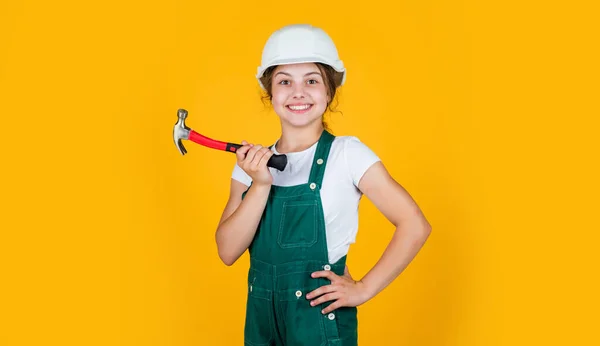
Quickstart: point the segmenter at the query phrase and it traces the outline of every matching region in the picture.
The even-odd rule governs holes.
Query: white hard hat
[[[346,72],[343,62],[339,58],[337,49],[333,41],[325,31],[319,28],[306,24],[296,24],[286,26],[274,32],[268,39],[263,49],[261,62],[261,66],[258,67],[256,76],[262,88],[265,89],[260,80],[265,70],[271,66],[297,63],[318,62],[331,66],[336,71],[343,73],[342,81],[340,85],[344,84],[346,77]]]

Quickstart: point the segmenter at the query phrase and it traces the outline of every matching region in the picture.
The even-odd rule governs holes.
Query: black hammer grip
[[[267,163],[267,166],[270,167],[274,168],[280,171],[283,171],[287,164],[287,156],[284,154],[275,154],[270,157],[270,158]],[[234,153],[243,145],[232,143],[227,143],[226,146],[226,151],[232,152]]]

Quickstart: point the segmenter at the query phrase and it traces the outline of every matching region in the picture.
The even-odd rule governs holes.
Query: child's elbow
[[[227,266],[231,266],[237,261],[234,259],[221,257],[221,261]]]
[[[432,231],[432,225],[425,220],[422,223],[419,234],[423,242],[427,240],[429,237]]]
[[[218,254],[221,261],[227,266],[231,266],[236,262],[238,257],[237,257],[232,254],[222,250],[223,249],[219,248]]]

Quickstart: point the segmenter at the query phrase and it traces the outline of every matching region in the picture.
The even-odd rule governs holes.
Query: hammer
[[[185,155],[187,152],[181,140],[191,140],[191,141],[209,148],[235,153],[242,145],[228,142],[224,142],[212,139],[202,135],[188,127],[185,123],[188,113],[186,109],[179,109],[177,113],[178,119],[173,130],[173,138],[176,146],[182,155]],[[273,154],[266,165],[282,172],[287,164],[287,156],[284,154]]]

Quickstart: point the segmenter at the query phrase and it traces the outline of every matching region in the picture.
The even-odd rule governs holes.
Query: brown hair
[[[336,112],[335,107],[331,107],[335,99],[337,105],[338,101],[336,97],[338,87],[341,85],[343,74],[334,70],[331,66],[320,63],[315,63],[323,76],[324,83],[328,94],[330,97],[330,101],[327,105],[327,109],[332,112]],[[260,80],[265,88],[266,90],[262,97],[263,101],[271,102],[272,98],[272,76],[274,71],[277,66],[270,66],[264,73]],[[331,131],[324,119],[324,113],[322,123],[325,130]]]

